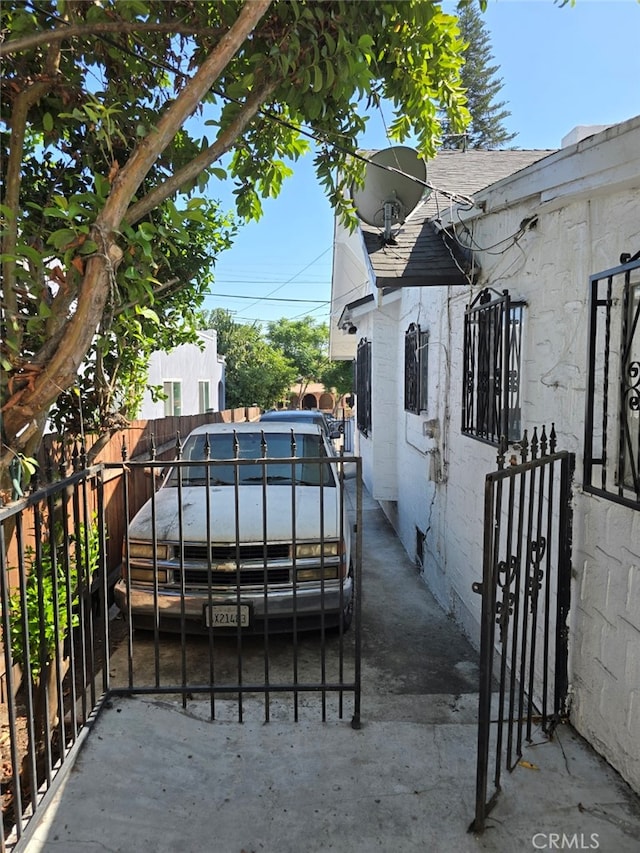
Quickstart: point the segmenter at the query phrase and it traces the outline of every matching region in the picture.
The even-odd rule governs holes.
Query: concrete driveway
[[[503,791],[482,835],[467,832],[474,815],[478,654],[431,597],[376,503],[365,495],[363,613],[362,728],[351,729],[349,708],[340,721],[330,705],[327,723],[321,723],[316,695],[301,697],[300,721],[292,724],[290,703],[285,698],[273,697],[271,721],[265,724],[263,697],[249,698],[243,704],[243,723],[237,723],[237,698],[217,701],[216,721],[211,722],[209,702],[190,698],[185,708],[170,695],[161,699],[116,698],[102,711],[73,768],[61,782],[49,808],[19,846],[33,853],[120,851],[165,853],[314,853],[318,851],[412,853],[489,850],[501,853],[556,849],[597,849],[610,853],[636,853],[640,844],[640,809],[638,798],[569,726],[561,727],[551,744],[538,732],[525,753],[526,765],[502,776]],[[121,649],[109,666],[113,683],[126,678],[126,659]],[[163,647],[163,667],[179,666],[180,648],[178,641]],[[289,666],[288,647],[284,640],[274,648],[274,666]],[[301,660],[315,660],[314,640],[302,643]],[[189,645],[189,657],[197,662],[197,646]]]

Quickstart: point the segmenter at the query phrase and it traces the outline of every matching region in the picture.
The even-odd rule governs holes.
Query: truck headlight
[[[129,558],[136,558],[154,560],[154,546],[152,542],[129,542]],[[156,544],[155,551],[158,560],[165,560],[169,559],[169,554],[170,546],[163,544]]]
[[[297,559],[318,558],[337,557],[340,553],[340,549],[338,541],[328,541],[323,543],[320,542],[297,544],[295,551]]]
[[[129,573],[129,577],[132,582],[147,583],[152,584],[154,580],[154,573],[153,569],[130,568]],[[165,570],[158,570],[157,575],[158,584],[166,584],[168,581],[168,572]]]

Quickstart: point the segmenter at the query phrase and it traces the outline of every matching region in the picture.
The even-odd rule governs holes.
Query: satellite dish
[[[391,226],[403,223],[408,215],[417,205],[423,196],[427,174],[426,165],[414,149],[404,146],[396,146],[374,153],[369,159],[365,172],[364,187],[351,190],[357,214],[367,224],[384,229],[385,243],[391,240]]]

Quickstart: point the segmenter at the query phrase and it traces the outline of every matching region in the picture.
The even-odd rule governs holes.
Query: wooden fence
[[[195,428],[203,424],[225,422],[230,423],[257,420],[261,409],[244,407],[220,412],[131,422],[126,429],[114,433],[93,459],[93,463],[118,463],[124,460],[141,461],[151,458],[153,447],[156,459],[169,460],[175,457],[178,435],[182,441]],[[33,498],[37,496],[37,490],[56,480],[63,479],[73,471],[83,468],[97,440],[96,436],[86,435],[82,448],[79,442],[54,434],[44,436],[39,456],[38,480]],[[104,482],[104,500],[107,559],[107,570],[113,583],[121,560],[122,543],[128,519],[125,514],[122,470],[105,471]],[[129,510],[132,515],[151,497],[153,483],[151,477],[146,477],[140,469],[131,472],[129,487]],[[83,523],[87,514],[90,519],[96,512],[98,501],[96,479],[91,479],[80,510]],[[6,566],[15,567],[20,563],[13,526],[7,525],[5,529]],[[29,525],[24,530],[24,547],[35,547],[34,527]],[[8,581],[12,589],[17,582],[16,570],[10,567]]]

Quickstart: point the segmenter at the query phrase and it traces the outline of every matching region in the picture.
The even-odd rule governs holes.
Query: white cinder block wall
[[[636,789],[640,791],[640,512],[581,492],[587,359],[589,275],[617,266],[621,253],[640,251],[640,122],[635,119],[625,131],[615,128],[533,166],[486,195],[489,213],[474,220],[474,240],[480,247],[501,246],[478,254],[483,273],[479,285],[509,290],[512,298],[526,300],[522,361],[523,427],[555,423],[559,448],[576,452],[576,475],[574,487],[573,582],[570,618],[570,675],[573,724]],[[481,577],[483,497],[485,473],[495,469],[496,449],[460,434],[463,318],[470,291],[463,288],[405,289],[396,305],[395,343],[390,340],[390,315],[383,301],[373,328],[373,387],[380,389],[375,399],[373,439],[381,425],[394,420],[396,446],[385,440],[385,451],[397,467],[395,506],[387,508],[409,555],[415,558],[416,528],[426,534],[424,578],[445,607],[453,613],[476,643],[479,637],[480,598],[470,588]],[[403,411],[403,335],[412,321],[429,330],[429,411],[417,416]],[[509,239],[532,214],[538,222],[515,242]],[[381,457],[374,455],[375,481],[379,482]],[[393,483],[387,464],[382,482]],[[502,208],[491,214],[499,197]]]

